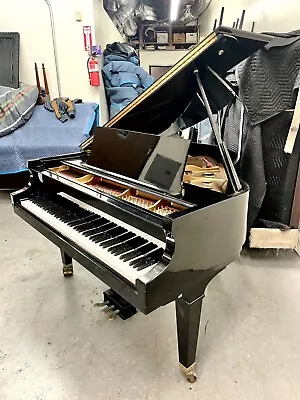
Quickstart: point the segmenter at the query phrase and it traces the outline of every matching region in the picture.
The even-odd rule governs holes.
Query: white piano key
[[[154,264],[140,271],[138,271],[129,264],[134,258],[126,262],[121,261],[119,257],[127,252],[125,252],[117,256],[110,253],[107,248],[102,248],[100,243],[94,243],[90,238],[83,235],[84,232],[80,233],[60,220],[59,217],[54,216],[28,199],[26,200],[21,200],[21,205],[40,219],[85,250],[96,258],[102,261],[119,274],[134,284],[135,284],[137,278],[151,270],[156,265]],[[75,203],[84,209],[103,217],[119,226],[124,228],[128,231],[133,233],[156,245],[160,248],[165,248],[165,243],[159,239],[155,238],[124,222],[87,204],[62,192],[61,196]]]

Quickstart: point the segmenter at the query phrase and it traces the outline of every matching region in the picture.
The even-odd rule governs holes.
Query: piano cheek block
[[[73,258],[109,286],[102,304],[112,320],[117,316],[125,320],[135,314],[137,309],[146,315],[175,300],[176,306],[178,349],[180,367],[189,383],[196,380],[195,363],[202,304],[207,284],[238,256],[246,235],[247,202],[249,187],[238,177],[213,115],[232,101],[236,95],[224,78],[229,70],[269,42],[272,37],[229,28],[219,27],[203,41],[198,44],[178,63],[101,128],[97,127],[93,136],[82,144],[80,153],[29,161],[30,181],[27,187],[11,195],[15,212],[61,249],[64,276],[73,276]],[[215,190],[212,184],[207,189],[190,183],[188,179],[182,180],[188,155],[194,160],[214,158],[216,169],[221,163],[226,173],[223,193]],[[218,147],[204,146],[182,138],[168,129],[174,122],[183,121],[188,128],[208,117]]]

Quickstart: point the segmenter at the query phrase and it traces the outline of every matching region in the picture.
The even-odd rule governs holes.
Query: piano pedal
[[[116,316],[120,314],[120,310],[117,310],[113,311],[111,314],[110,312],[109,319],[111,321],[113,321],[116,317]]]
[[[101,308],[109,305],[109,302],[107,301],[108,302],[94,303],[94,307],[100,307]]]
[[[115,307],[114,305],[111,305],[107,307],[103,310],[101,310],[105,313],[108,313],[110,311],[114,311]]]
[[[121,319],[125,320],[137,313],[136,308],[128,302],[121,296],[111,289],[103,292],[104,299],[104,303],[99,303],[107,307],[104,311],[106,313],[110,312],[109,317],[110,320],[114,320],[118,315]]]
[[[182,372],[185,376],[188,382],[190,383],[194,383],[197,381],[196,368],[196,363],[192,364],[191,366],[187,368],[185,367],[180,363],[179,364],[180,368]]]
[[[73,276],[73,264],[71,263],[69,264],[63,264],[63,274],[65,277],[69,277]]]

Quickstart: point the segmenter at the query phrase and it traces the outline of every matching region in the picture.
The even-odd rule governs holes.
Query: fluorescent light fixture
[[[179,7],[180,3],[180,0],[171,0],[171,2],[170,17],[171,21],[176,21],[178,16]]]

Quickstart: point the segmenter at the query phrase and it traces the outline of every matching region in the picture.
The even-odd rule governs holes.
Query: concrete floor
[[[112,322],[92,304],[102,300],[101,294],[105,286],[77,263],[74,278],[64,279],[61,273],[59,250],[14,214],[7,193],[0,194],[0,400],[75,400],[144,399],[174,400],[178,399],[207,400],[291,400],[300,398],[300,258],[292,252],[283,252],[278,254],[256,251],[247,252],[242,258],[213,280],[208,289],[203,312],[198,352],[198,381],[193,385],[186,383],[178,372],[174,304],[163,307],[147,317],[139,314],[124,322],[119,319]]]

